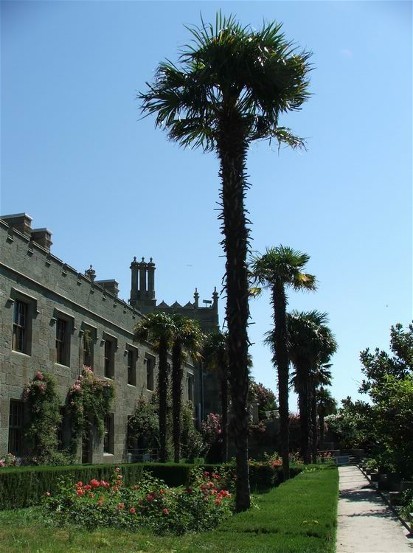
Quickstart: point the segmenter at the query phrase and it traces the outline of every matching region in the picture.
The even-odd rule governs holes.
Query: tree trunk
[[[305,363],[296,362],[296,366],[298,386],[298,397],[300,420],[300,454],[305,464],[309,464],[311,462],[310,443],[310,419],[311,407],[309,401],[309,370]]]
[[[245,215],[244,198],[247,187],[245,171],[245,162],[247,150],[247,144],[244,138],[244,128],[242,118],[229,105],[228,110],[223,109],[220,125],[220,133],[218,143],[218,151],[220,162],[220,176],[222,180],[221,200],[223,209],[220,217],[222,221],[223,244],[226,255],[226,291],[227,295],[226,318],[228,329],[228,345],[230,385],[232,400],[232,418],[231,422],[236,450],[236,488],[235,507],[237,512],[247,510],[250,506],[249,468],[248,463],[248,391],[249,385],[248,362],[248,338],[247,331],[249,312],[249,293],[247,264],[248,232]]]
[[[172,396],[173,434],[174,456],[174,462],[179,464],[180,460],[181,430],[181,421],[182,399],[182,381],[183,377],[182,362],[182,348],[180,343],[177,339],[173,344],[172,353]]]
[[[167,400],[168,378],[167,347],[167,343],[162,338],[159,347],[159,359],[158,380],[159,402],[159,426],[160,448],[160,452],[159,457],[161,462],[167,462],[166,434],[167,432]]]
[[[312,462],[315,463],[317,462],[317,453],[318,449],[317,444],[318,440],[317,421],[317,400],[315,387],[314,382],[314,378],[311,378],[310,386],[311,392],[311,448]]]
[[[284,481],[290,478],[289,454],[289,359],[287,341],[286,302],[285,290],[283,284],[279,284],[273,286],[272,293],[272,300],[274,312],[274,344],[275,358],[277,366],[278,378],[279,405],[280,423],[280,441],[282,462]]]
[[[220,370],[224,371],[221,374],[221,400],[222,422],[222,461],[225,462],[228,460],[228,380],[227,371],[223,369]]]

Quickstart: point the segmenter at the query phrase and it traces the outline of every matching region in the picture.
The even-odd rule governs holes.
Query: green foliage
[[[413,475],[413,324],[405,330],[400,323],[391,327],[390,336],[390,354],[377,348],[373,353],[368,349],[361,352],[362,371],[365,377],[359,391],[369,395],[370,403],[358,401],[354,402],[349,398],[345,399],[336,416],[328,417],[328,427],[336,432],[346,447],[364,447],[376,460],[381,469],[400,473],[403,477],[411,479]]]
[[[130,441],[127,447],[132,449],[137,447],[146,448],[159,448],[159,420],[157,412],[157,407],[154,400],[149,400],[143,396],[138,399],[134,414],[128,419],[128,437]]]
[[[60,403],[59,397],[56,390],[56,382],[54,377],[47,373],[37,371],[33,379],[28,385],[24,391],[24,395],[29,413],[29,421],[25,430],[25,436],[29,442],[30,462],[33,464],[44,464],[53,463],[58,455],[57,451],[58,447],[58,429],[61,422]]]
[[[186,402],[182,407],[182,430],[181,434],[182,452],[183,457],[189,462],[193,462],[195,458],[198,458],[204,455],[206,451],[206,445],[201,432],[196,429],[194,423],[194,411],[192,402]]]
[[[96,429],[100,438],[103,438],[105,416],[109,413],[114,397],[114,385],[110,381],[97,378],[90,367],[83,367],[82,371],[74,384],[69,391],[67,398],[67,409],[70,417],[71,425],[72,440],[71,449],[75,451],[78,443],[82,436],[87,436],[92,428]]]
[[[271,389],[266,387],[261,383],[257,383],[252,380],[251,379],[249,391],[250,395],[250,401],[256,401],[258,405],[258,412],[259,420],[267,419],[267,412],[276,410],[277,406],[276,397],[274,393]]]
[[[336,414],[327,416],[325,420],[329,430],[334,433],[340,448],[345,449],[359,448],[363,449],[370,450],[375,442],[374,429],[372,422],[372,406],[365,402],[358,400],[354,402],[348,397],[342,401],[342,406],[338,409]]]
[[[79,480],[76,484],[62,481],[54,494],[47,493],[45,499],[45,509],[57,526],[69,524],[86,528],[90,530],[105,527],[126,529],[132,531],[139,531],[143,526],[158,534],[171,533],[180,535],[190,531],[203,531],[213,528],[231,513],[231,494],[226,490],[221,488],[219,475],[206,473],[198,470],[192,475],[190,484],[187,488],[170,489],[165,483],[149,474],[144,474],[139,483],[133,486],[125,486],[120,468],[116,468],[110,481],[93,478],[87,484]]]
[[[199,533],[189,533],[177,536],[171,534],[156,535],[142,527],[137,533],[114,528],[97,528],[93,532],[77,527],[55,528],[45,524],[43,508],[40,514],[37,509],[12,510],[0,512],[0,548],[8,553],[20,553],[24,551],[38,551],[44,553],[81,553],[85,551],[98,551],[104,553],[122,553],[126,551],[145,551],[149,553],[165,553],[173,551],[207,551],[211,553],[323,553],[333,553],[335,549],[335,529],[338,486],[338,476],[336,468],[319,471],[303,472],[301,476],[265,493],[254,496],[254,507],[245,513],[230,517],[212,531]]]

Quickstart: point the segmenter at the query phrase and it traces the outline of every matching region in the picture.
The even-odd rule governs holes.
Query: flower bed
[[[220,474],[205,472],[196,468],[191,475],[191,485],[187,487],[170,488],[162,481],[147,473],[138,485],[128,486],[124,485],[120,467],[116,468],[111,481],[92,479],[87,483],[62,481],[56,493],[46,492],[44,507],[50,519],[59,526],[63,524],[73,524],[89,529],[108,527],[126,529],[132,531],[148,528],[159,534],[167,533],[180,534],[190,531],[201,531],[213,528],[232,513],[232,501],[231,494],[226,487],[225,481]]]

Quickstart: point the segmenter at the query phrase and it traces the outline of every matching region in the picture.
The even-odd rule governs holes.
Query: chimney
[[[49,252],[50,252],[50,248],[52,244],[51,237],[51,233],[48,229],[44,228],[40,229],[34,229],[31,233],[31,240],[37,243],[44,248]]]
[[[25,213],[16,214],[1,216],[0,218],[6,222],[7,224],[28,237],[30,237],[32,232],[31,225],[32,218]]]
[[[113,295],[117,298],[118,296],[119,291],[118,287],[118,283],[115,279],[112,279],[108,280],[103,280],[95,281],[95,283],[103,287],[105,291],[106,291]]]

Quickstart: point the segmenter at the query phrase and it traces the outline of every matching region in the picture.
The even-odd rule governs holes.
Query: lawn
[[[335,553],[336,522],[338,491],[338,471],[334,466],[321,469],[311,469],[302,473],[293,479],[266,493],[254,495],[253,499],[254,505],[249,511],[232,517],[214,531],[198,534],[188,534],[184,536],[157,536],[147,533],[133,533],[109,529],[86,531],[75,528],[58,528],[46,526],[39,507],[0,512],[0,552],[9,553],[192,553],[200,552],[221,553]]]

